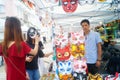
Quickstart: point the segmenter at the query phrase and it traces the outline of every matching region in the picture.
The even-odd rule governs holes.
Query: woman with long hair
[[[39,38],[37,35],[35,38],[35,45],[34,49],[31,49],[24,41],[22,37],[21,23],[20,22],[18,18],[14,17],[7,17],[5,23],[4,38],[3,42],[1,43],[0,56],[1,54],[4,58],[6,66],[6,80],[26,80],[26,73],[25,64],[26,54],[28,53],[34,55],[36,55],[38,50],[38,46]]]

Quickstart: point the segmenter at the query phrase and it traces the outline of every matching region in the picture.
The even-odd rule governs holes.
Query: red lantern
[[[62,6],[64,11],[68,13],[70,13],[74,12],[77,8],[78,4],[78,0],[62,0]]]

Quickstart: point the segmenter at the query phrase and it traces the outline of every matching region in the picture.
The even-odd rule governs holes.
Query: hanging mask
[[[73,72],[73,74],[74,80],[87,80],[87,75],[83,73],[81,73]]]
[[[78,59],[74,59],[73,62],[73,76],[75,80],[87,80],[86,70],[87,68],[86,59],[84,58],[80,59],[82,60]]]
[[[97,0],[100,2],[105,2],[107,0]]]
[[[58,2],[58,0],[44,0],[48,3],[53,3],[54,4]]]
[[[81,32],[72,32],[71,35],[71,39],[70,40],[71,44],[75,44],[79,45],[80,43],[84,43],[85,39],[84,34],[83,36],[83,31],[79,31]]]
[[[116,74],[114,75],[108,75],[103,79],[106,80],[120,80],[120,73],[116,72]]]
[[[78,0],[62,0],[62,6],[64,11],[68,13],[70,13],[74,12],[77,8],[78,4]]]
[[[80,5],[90,4],[90,5],[94,3],[96,1],[94,0],[78,0]]]
[[[74,59],[73,62],[73,71],[78,73],[82,73],[86,74],[87,64],[86,63],[86,59],[84,58],[80,59],[82,60],[76,59]]]
[[[93,75],[89,73],[88,76],[88,80],[103,80],[100,74],[97,74]],[[113,80],[115,79],[110,79]]]
[[[73,57],[74,55],[74,58],[80,57],[84,57],[85,53],[85,48],[84,44],[77,45],[73,44],[72,43],[70,50],[70,51],[72,55]]]
[[[68,46],[68,34],[58,34],[55,38],[55,45],[60,48],[64,48],[67,44]]]
[[[68,79],[72,77],[71,72],[72,74],[72,65],[71,61],[67,61],[63,62],[59,61],[61,62],[58,62],[58,68],[59,76],[61,80],[70,80]]]
[[[67,46],[61,49],[62,48],[56,48],[56,51],[57,55],[56,53],[57,59],[58,60],[60,61],[67,60],[69,59],[71,54],[70,53],[69,48],[71,47]]]
[[[54,80],[55,78],[55,74],[49,73],[50,74],[46,74],[42,75],[40,80]]]
[[[85,38],[83,34],[83,33],[82,29],[80,32],[71,32],[70,43],[71,43],[70,50],[71,54],[75,57],[73,58],[82,57],[83,57],[85,53],[85,45],[84,44]]]

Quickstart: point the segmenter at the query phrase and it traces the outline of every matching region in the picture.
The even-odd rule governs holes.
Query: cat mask
[[[58,70],[60,79],[65,80],[69,80],[69,78],[72,78],[72,74],[71,76],[72,70],[72,62],[71,61],[67,61],[63,62],[59,61],[61,62],[58,62]]]
[[[67,44],[68,46],[68,34],[58,34],[55,38],[55,45],[60,48],[64,48]]]
[[[71,47],[67,46],[63,47],[65,48],[56,48],[56,52],[57,60],[60,61],[68,60],[69,59],[71,54],[70,53],[70,49],[69,48]]]
[[[71,32],[71,39],[70,40],[71,44],[75,44],[79,45],[80,43],[84,43],[85,39],[83,32],[84,31],[79,31],[81,32]]]
[[[74,59],[73,62],[73,71],[78,73],[82,73],[86,74],[87,64],[86,63],[86,59],[84,58],[80,59],[82,60],[76,59]]]
[[[79,58],[84,57],[85,53],[85,48],[84,44],[76,45],[72,44],[70,48],[71,53],[74,58],[81,57]]]

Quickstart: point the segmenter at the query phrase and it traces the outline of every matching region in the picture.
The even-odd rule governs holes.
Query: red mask
[[[69,48],[71,47],[67,46],[61,49],[62,48],[56,48],[57,55],[56,53],[57,57],[57,58],[59,61],[68,60],[71,54],[70,55],[70,51]]]
[[[62,0],[62,6],[64,11],[68,13],[70,13],[74,12],[77,8],[78,4],[78,0]]]

